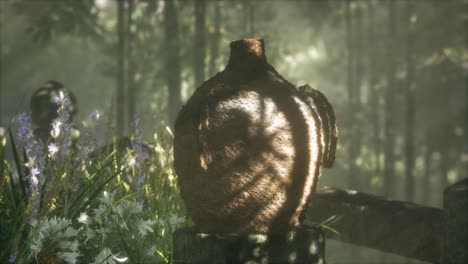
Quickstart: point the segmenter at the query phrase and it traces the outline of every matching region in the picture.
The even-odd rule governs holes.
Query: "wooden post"
[[[296,230],[284,234],[266,235],[262,234],[240,235],[217,235],[197,233],[194,228],[182,228],[175,231],[174,236],[173,262],[176,263],[311,263],[324,264],[325,242],[324,236],[321,228],[317,226],[303,227]]]
[[[444,192],[444,224],[445,222],[444,245],[442,251],[441,263],[447,264],[456,263],[468,263],[468,178],[467,178],[457,183],[446,188]]]

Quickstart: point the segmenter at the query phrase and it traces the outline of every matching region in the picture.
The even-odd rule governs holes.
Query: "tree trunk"
[[[244,26],[243,30],[243,34],[245,38],[254,38],[254,10],[254,1],[243,0],[242,4],[243,10],[243,21],[242,25]]]
[[[116,124],[117,134],[122,137],[125,133],[125,73],[125,0],[117,0],[117,32],[118,36],[117,59],[117,76],[116,107]]]
[[[355,21],[354,34],[354,61],[355,82],[353,87],[355,91],[354,101],[356,113],[359,112],[361,104],[362,98],[362,87],[364,70],[363,63],[363,36],[363,14],[361,8],[356,8],[354,20]],[[360,143],[359,130],[359,125],[361,120],[357,119],[358,126],[357,133],[354,138]]]
[[[406,176],[405,189],[405,197],[407,201],[414,201],[414,132],[414,127],[415,116],[414,105],[414,93],[413,82],[414,68],[413,55],[412,23],[411,18],[413,14],[414,4],[412,1],[407,1],[406,5],[407,19],[406,17],[407,26],[406,39],[407,43],[406,54],[407,73],[406,80],[406,112],[405,116],[406,120],[405,131],[405,172]]]
[[[214,26],[212,30],[212,32],[210,40],[210,52],[211,50],[209,65],[209,70],[210,76],[214,76],[217,73],[216,62],[218,58],[219,54],[219,46],[221,38],[220,28],[221,24],[221,12],[220,1],[215,1],[214,6]]]
[[[135,69],[134,56],[135,52],[134,41],[134,34],[130,31],[133,23],[132,19],[132,15],[134,10],[134,0],[128,0],[127,20],[126,26],[127,54],[126,52],[127,58],[127,86],[128,92],[127,90],[128,110],[128,121],[132,121],[136,113],[136,105],[137,89],[136,84],[134,79],[135,75]]]
[[[352,47],[353,49],[352,40],[352,25],[350,5],[351,5],[350,0],[346,0],[345,7],[346,38],[347,72],[348,103],[348,110],[350,114],[348,124],[349,129],[348,142],[348,162],[349,166],[348,179],[348,187],[354,187],[355,183],[354,175],[356,175],[356,169],[354,155],[354,145],[352,141],[354,133],[354,120],[353,116],[354,110],[353,98],[354,94],[353,83],[354,85],[353,76],[353,63],[354,61]]]
[[[249,1],[248,4],[248,23],[249,27],[248,30],[249,36],[254,37],[255,28],[254,11],[254,1]]]
[[[385,110],[384,151],[385,155],[384,164],[384,194],[387,196],[392,196],[394,189],[394,183],[395,171],[394,166],[395,158],[394,147],[395,143],[394,122],[394,97],[396,80],[395,79],[395,72],[396,68],[395,55],[393,51],[395,48],[393,45],[395,37],[396,9],[396,2],[392,0],[388,0],[388,26],[387,55],[388,71],[387,76],[388,84],[385,91],[384,106]]]
[[[197,0],[194,2],[195,8],[195,22],[194,57],[194,74],[195,88],[199,86],[204,82],[205,78],[205,68],[206,46],[206,4],[205,0]]]
[[[364,68],[363,61],[364,63],[363,40],[363,15],[362,10],[360,7],[356,9],[354,19],[353,43],[352,49],[354,62],[353,70],[355,75],[352,87],[353,91],[353,97],[351,97],[353,106],[352,108],[353,120],[353,132],[351,144],[353,145],[353,152],[351,157],[354,159],[353,163],[355,168],[353,173],[355,180],[353,188],[361,189],[361,183],[355,175],[359,174],[359,169],[356,163],[356,159],[360,156],[361,150],[362,140],[361,136],[363,132],[362,126],[364,122],[362,112],[362,87],[364,76]]]
[[[367,182],[367,176],[359,172],[360,171],[356,161],[359,157],[361,153],[361,147],[362,143],[361,136],[364,131],[362,127],[364,123],[362,112],[362,88],[364,68],[363,65],[365,59],[363,49],[363,13],[360,6],[354,11],[354,30],[352,36],[353,45],[352,49],[354,61],[353,63],[354,81],[352,88],[353,88],[353,97],[349,98],[352,100],[352,112],[350,112],[353,116],[353,129],[352,127],[353,134],[351,140],[352,147],[353,171],[354,185],[349,187],[356,189],[361,189],[363,182]],[[360,256],[360,251],[353,254],[359,258]],[[367,229],[363,228],[360,232],[366,233]],[[356,177],[356,175],[361,175],[364,177]]]
[[[167,108],[169,125],[172,127],[182,103],[181,98],[181,75],[180,56],[179,52],[180,48],[179,38],[178,19],[174,1],[172,0],[167,0],[164,7],[164,27],[165,35],[164,39],[165,55],[165,62],[166,78],[168,90],[168,104]]]
[[[463,156],[464,154],[465,171],[468,171],[468,122],[465,121],[465,126],[464,133],[465,137],[464,152]],[[465,120],[468,120],[468,70],[464,70],[465,84]],[[464,43],[468,43],[468,15],[467,17],[468,11],[468,2],[465,1],[465,22],[464,20],[465,26],[465,36],[466,42]]]
[[[2,102],[3,82],[3,69],[4,71],[3,64],[3,36],[2,38],[3,32],[4,19],[3,17],[4,9],[6,8],[5,5],[6,5],[4,1],[0,2],[0,130],[1,130],[3,125],[4,125],[2,119],[2,108],[3,104]],[[2,132],[2,131],[0,131],[1,134]]]
[[[432,172],[432,164],[433,146],[432,137],[431,137],[429,132],[428,131],[426,135],[425,141],[426,148],[424,154],[424,172],[421,185],[422,189],[422,193],[421,197],[422,203],[427,205],[430,204],[429,200],[431,196],[429,195],[431,192],[430,179]]]
[[[377,86],[377,72],[376,68],[377,48],[375,44],[377,40],[375,34],[375,30],[374,26],[375,20],[375,10],[372,2],[367,2],[368,8],[368,37],[369,49],[368,47],[369,55],[369,78],[370,100],[371,109],[370,110],[370,116],[372,125],[373,135],[373,140],[375,161],[374,174],[379,176],[381,172],[380,153],[381,155],[381,141],[380,136],[381,132],[380,119],[380,111],[381,107],[379,94]]]
[[[449,147],[447,143],[441,142],[440,145],[440,150],[439,150],[441,155],[440,160],[440,174],[439,191],[441,192],[447,187],[448,183],[448,174],[450,167],[449,151]],[[447,133],[441,133],[442,137],[440,138],[448,138]]]

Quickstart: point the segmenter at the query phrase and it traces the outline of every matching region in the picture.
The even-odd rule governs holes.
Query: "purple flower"
[[[23,113],[18,115],[20,126],[18,134],[20,139],[24,144],[25,150],[28,157],[28,161],[26,165],[30,170],[29,178],[30,186],[29,195],[32,195],[36,191],[39,184],[44,178],[43,173],[45,162],[43,156],[44,153],[42,144],[36,140],[33,134],[32,129],[30,115]]]
[[[133,136],[131,140],[131,145],[134,150],[134,161],[132,165],[135,171],[138,176],[134,178],[133,185],[137,193],[137,197],[141,205],[143,202],[141,190],[141,186],[143,182],[146,177],[146,173],[144,171],[142,167],[144,162],[150,158],[148,153],[146,151],[143,146],[140,142],[141,142],[143,138],[143,134],[139,127],[139,123],[140,119],[138,116],[134,116],[132,124],[133,132]]]
[[[81,129],[80,142],[77,155],[75,155],[74,159],[78,164],[85,160],[90,153],[93,152],[98,143],[97,141],[94,127],[96,122],[101,118],[101,113],[95,109],[88,117],[87,121],[82,123],[85,125]],[[84,163],[80,167],[81,171],[85,171],[86,167]]]
[[[28,124],[30,121],[30,119],[29,114],[22,113],[18,115],[18,118],[19,120],[22,125],[24,124]]]
[[[72,142],[70,132],[72,125],[70,122],[70,115],[69,111],[71,104],[71,100],[66,89],[59,90],[59,95],[55,97],[54,100],[58,107],[57,113],[58,117],[54,119],[52,123],[52,127],[50,133],[52,137],[56,140],[58,149],[57,156],[63,159],[67,155]]]
[[[31,123],[30,115],[22,113],[23,114],[18,115],[20,126],[18,133],[20,140],[24,143],[24,147],[28,160],[25,165],[29,168],[29,175],[23,175],[24,179],[29,182],[29,186],[27,194],[29,199],[30,213],[29,218],[29,222],[32,223],[35,221],[38,210],[41,193],[41,184],[45,181],[44,170],[45,165],[44,154],[44,149],[42,144],[34,136]]]
[[[67,91],[65,89],[61,89],[63,90],[60,90],[58,96],[55,97],[54,100],[57,105],[65,107],[69,107],[71,104],[71,100],[69,96]]]
[[[19,138],[24,142],[27,142],[33,135],[30,118],[30,115],[28,114],[22,113],[18,115],[18,118],[20,126],[18,133]]]

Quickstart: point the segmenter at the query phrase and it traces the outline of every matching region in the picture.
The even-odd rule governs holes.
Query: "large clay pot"
[[[316,188],[322,162],[322,153],[325,145],[321,136],[321,116],[309,104],[306,97],[280,75],[266,60],[263,40],[253,39],[244,39],[230,43],[231,53],[227,67],[222,71],[199,87],[180,112],[175,124],[174,154],[176,171],[178,176],[181,194],[189,214],[200,232],[224,234],[270,233],[284,232],[299,225],[303,214]]]

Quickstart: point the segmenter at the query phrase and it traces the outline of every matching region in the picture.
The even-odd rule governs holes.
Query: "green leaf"
[[[151,226],[155,225],[155,221],[139,219],[136,220],[136,225],[138,230],[141,237],[144,237],[149,231],[150,233],[154,232],[154,231]]]
[[[10,176],[10,180],[13,192],[15,195],[16,199],[16,203],[17,205],[21,205],[23,209],[27,198],[26,195],[26,191],[25,187],[24,178],[25,175],[23,175],[22,168],[23,164],[22,164],[17,151],[17,147],[15,143],[11,128],[8,128],[9,135],[12,146],[12,150],[15,163],[18,174],[18,180],[20,187],[21,193],[16,192],[17,188],[15,188],[14,183],[13,175],[12,174],[8,175]]]

